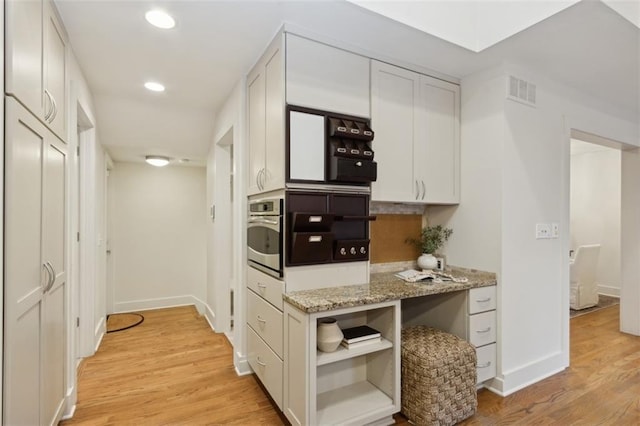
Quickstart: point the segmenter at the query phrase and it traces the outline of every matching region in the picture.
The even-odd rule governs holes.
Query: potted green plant
[[[419,239],[410,238],[405,241],[416,246],[421,250],[422,254],[417,261],[419,267],[423,269],[436,269],[438,264],[434,254],[448,239],[454,231],[450,228],[446,228],[440,225],[428,226],[422,229],[421,235]]]

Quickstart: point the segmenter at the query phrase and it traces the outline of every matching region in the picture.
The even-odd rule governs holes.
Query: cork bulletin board
[[[371,241],[370,254],[370,263],[381,263],[407,261],[415,260],[420,254],[420,250],[413,245],[405,243],[406,238],[419,238],[422,226],[422,215],[412,214],[377,214],[377,220],[370,222],[370,237]]]

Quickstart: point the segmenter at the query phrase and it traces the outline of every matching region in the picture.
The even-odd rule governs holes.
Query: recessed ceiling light
[[[157,92],[163,92],[165,89],[164,85],[160,84],[161,83],[153,82],[149,81],[144,84],[144,87],[148,89],[149,90]]]
[[[171,160],[167,157],[163,156],[150,155],[145,156],[145,161],[149,164],[157,167],[161,167],[165,166],[170,163],[168,162]]]
[[[172,29],[175,25],[175,21],[170,15],[163,11],[159,10],[150,10],[145,15],[146,20],[151,24],[159,28],[166,29]]]

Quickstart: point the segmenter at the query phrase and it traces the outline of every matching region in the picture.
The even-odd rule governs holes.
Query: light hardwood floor
[[[138,327],[106,336],[97,354],[85,361],[79,380],[79,401],[75,417],[62,425],[165,425],[170,424],[201,425],[205,424],[278,425],[287,424],[252,376],[237,377],[232,364],[232,348],[224,336],[213,333],[204,319],[191,307],[144,312],[145,322]],[[619,307],[616,306],[571,319],[571,368],[504,398],[484,390],[479,391],[479,411],[463,425],[640,425],[640,338],[618,332]],[[396,424],[408,424],[403,415],[396,415]]]
[[[267,425],[284,424],[279,415],[253,375],[238,377],[233,367],[232,348],[224,335],[214,333],[204,318],[199,315],[193,306],[141,312],[145,318],[141,325],[124,331],[106,334],[96,354],[83,362],[79,376],[78,403],[74,418],[60,423],[64,425],[212,425],[218,424]]]

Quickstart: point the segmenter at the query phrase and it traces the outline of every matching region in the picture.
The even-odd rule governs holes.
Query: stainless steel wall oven
[[[265,199],[250,201],[247,224],[247,255],[249,264],[257,269],[276,277],[283,277],[283,198],[271,198]]]

